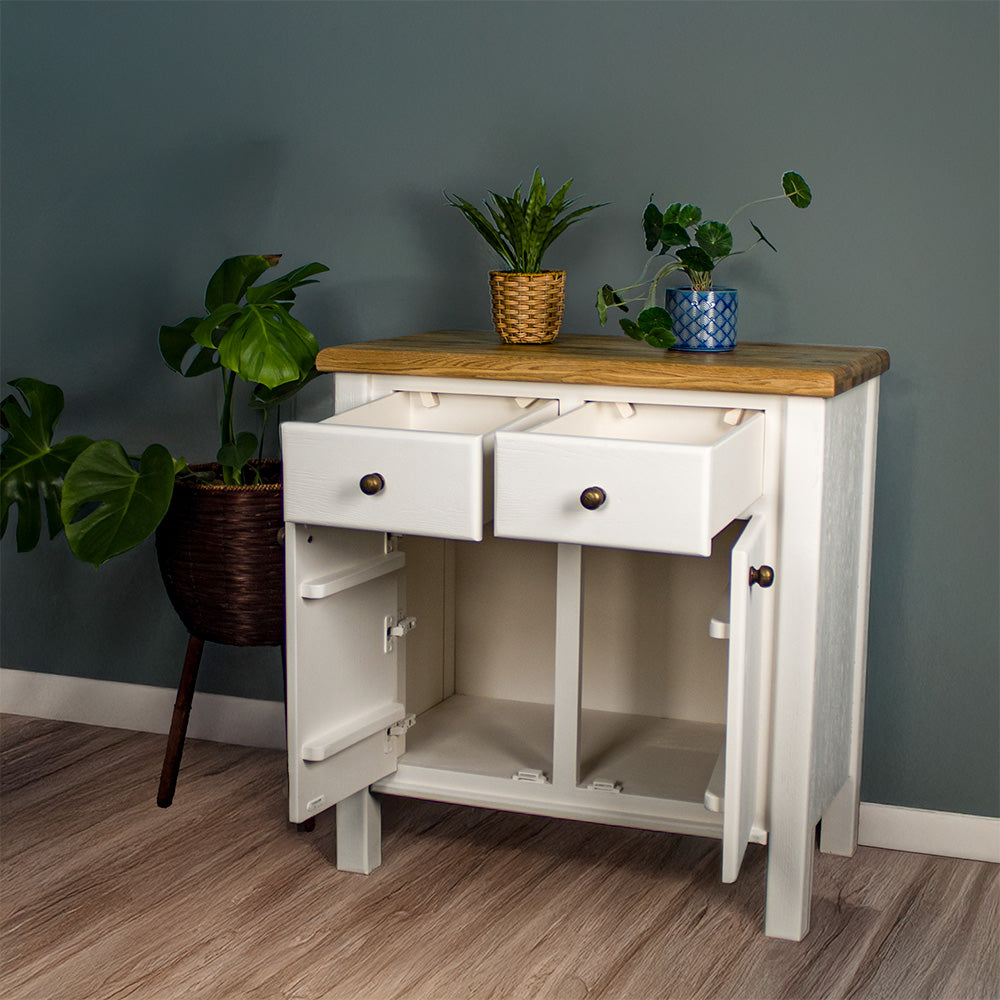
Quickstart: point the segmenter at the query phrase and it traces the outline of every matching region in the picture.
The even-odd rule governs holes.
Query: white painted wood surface
[[[750,520],[732,551],[731,566],[729,638],[729,671],[726,728],[725,778],[724,785],[722,882],[736,881],[751,834],[757,809],[758,746],[763,734],[758,730],[757,721],[764,673],[761,658],[762,637],[773,602],[769,589],[749,585],[750,568],[763,566],[766,553],[765,521],[761,514]]]
[[[734,428],[725,422],[726,409],[640,404],[628,418],[613,404],[594,402],[526,433],[500,432],[496,435],[497,462],[495,532],[499,536],[709,556],[713,536],[762,494],[764,417],[756,413]],[[596,510],[583,507],[580,495],[591,486],[602,489],[607,498]],[[669,517],[657,514],[669,502]]]
[[[492,515],[492,432],[499,427],[524,428],[555,413],[555,403],[539,401],[524,407],[512,398],[436,393],[434,405],[426,405],[421,393],[397,392],[347,411],[316,424],[289,422],[282,425],[286,519],[292,521],[451,538],[481,540],[483,525]],[[363,476],[381,475],[384,485],[371,496],[359,487]]]
[[[294,550],[289,562],[289,652],[292,819],[304,818],[344,798],[337,825],[351,870],[371,870],[379,821],[367,790],[722,838],[724,880],[735,879],[747,842],[769,843],[767,934],[798,939],[808,927],[814,828],[821,815],[831,828],[823,848],[849,853],[855,841],[877,381],[829,400],[605,387],[515,383],[338,375],[338,416],[320,425],[286,425],[286,511]],[[330,500],[335,466],[353,449],[368,462],[343,475],[355,491],[374,453],[414,480],[409,499],[386,517],[356,516],[350,503]],[[432,609],[433,633],[399,639],[396,665],[373,662],[341,636],[383,622],[383,608],[401,604],[409,572],[422,582],[418,601]],[[445,551],[417,545],[418,561],[380,576],[373,568],[395,559],[382,531],[464,539]],[[413,640],[413,697],[421,706],[408,738],[365,730],[408,704],[403,656]],[[728,614],[712,626],[715,636],[728,635],[729,671],[697,670],[727,648],[708,634],[724,579],[715,580],[721,559],[730,579]],[[634,608],[668,621],[674,604],[690,599],[691,609],[668,629],[636,643],[647,623],[625,624]],[[669,596],[653,598],[660,586],[630,594],[641,563],[616,565],[619,550],[650,562],[654,577],[670,581]],[[749,567],[766,562],[776,569],[773,589],[749,588]],[[602,486],[609,499],[596,510],[584,510],[578,497],[587,486]],[[427,481],[431,471],[449,481],[452,495],[438,504]],[[685,666],[670,649],[699,648],[684,632],[711,646]],[[496,463],[495,531],[487,531],[489,484]],[[751,517],[738,541],[739,522],[712,541],[733,518]],[[361,740],[352,748],[343,741],[353,724]],[[341,414],[340,382],[354,408]]]

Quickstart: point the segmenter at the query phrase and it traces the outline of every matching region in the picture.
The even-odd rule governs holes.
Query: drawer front
[[[669,441],[612,439],[548,432],[548,424],[528,433],[498,433],[496,439],[496,491],[495,534],[502,536],[706,556],[711,553],[712,537],[762,494],[763,414],[756,414],[708,444],[673,443]],[[600,504],[589,510],[581,496],[594,487],[598,492],[585,499]]]
[[[481,540],[483,524],[483,444],[480,436],[419,431],[288,422],[282,429],[285,517],[288,521],[461,539]],[[383,485],[371,494],[362,491],[362,480],[369,476],[380,476]]]
[[[551,400],[425,392],[395,392],[316,424],[295,422],[282,424],[284,471],[285,519],[294,522],[477,541],[483,538],[483,525],[493,517],[493,442],[496,429],[525,429],[555,417],[559,406]]]

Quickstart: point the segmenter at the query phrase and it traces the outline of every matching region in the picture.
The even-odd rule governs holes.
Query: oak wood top
[[[832,397],[888,370],[889,354],[880,348],[749,343],[740,343],[732,352],[703,354],[658,350],[623,336],[561,335],[549,345],[510,345],[501,343],[495,333],[442,330],[394,338],[327,348],[318,353],[318,371],[408,375],[593,385],[610,385],[805,396]]]

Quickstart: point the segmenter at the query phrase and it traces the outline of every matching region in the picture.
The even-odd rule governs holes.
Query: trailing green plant
[[[151,444],[139,455],[130,455],[118,441],[75,436],[54,442],[55,426],[64,408],[64,395],[60,387],[27,377],[8,382],[15,391],[0,403],[0,425],[7,435],[0,452],[0,536],[5,535],[12,506],[17,508],[17,551],[31,551],[39,542],[44,514],[50,539],[64,529],[73,554],[95,566],[136,546],[154,531],[168,510],[176,477],[195,477],[211,482],[211,474],[194,472],[183,458],[174,458],[163,444]],[[192,316],[175,325],[159,328],[159,351],[170,369],[188,378],[219,372],[222,381],[223,403],[219,426],[220,444],[216,457],[223,484],[238,485],[256,481],[263,435],[270,414],[316,376],[315,363],[318,345],[312,333],[289,313],[297,288],[314,282],[312,276],[328,270],[323,264],[313,262],[265,284],[254,284],[269,269],[276,266],[281,255],[245,255],[226,259],[214,273],[206,290],[203,315]],[[261,435],[237,428],[235,408],[238,382],[247,383],[247,406],[260,413]]]
[[[520,273],[538,273],[546,251],[561,234],[584,215],[607,203],[592,205],[568,211],[579,199],[565,200],[573,179],[568,180],[547,200],[546,184],[536,167],[527,197],[522,197],[520,184],[509,198],[489,191],[494,204],[484,202],[492,221],[471,203],[460,197],[446,194],[449,205],[459,209],[489,245],[507,264],[512,271]]]
[[[627,313],[629,303],[642,301],[646,304],[635,320],[619,319],[623,331],[633,339],[644,340],[656,347],[671,347],[674,342],[671,317],[665,309],[654,304],[659,282],[673,272],[683,271],[696,291],[712,290],[714,269],[725,259],[745,253],[761,242],[778,252],[753,220],[748,220],[757,237],[743,249],[735,251],[731,224],[740,213],[755,205],[784,200],[801,209],[808,207],[812,199],[810,188],[799,174],[788,171],[781,178],[782,194],[756,200],[742,206],[734,212],[726,223],[713,220],[703,221],[700,207],[676,202],[662,212],[650,199],[641,219],[647,250],[656,252],[647,262],[637,283],[619,288],[606,283],[599,291],[596,304],[601,324],[606,325],[608,308],[618,308]],[[664,256],[668,258],[651,279],[647,277],[650,268]],[[645,293],[631,298],[624,297],[631,291],[646,288]]]

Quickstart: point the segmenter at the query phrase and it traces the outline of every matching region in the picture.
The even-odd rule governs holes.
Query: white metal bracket
[[[389,653],[393,651],[395,638],[403,637],[416,626],[416,618],[412,616],[405,616],[401,611],[397,617],[385,616],[384,621],[384,652]]]
[[[622,789],[622,784],[617,781],[606,779],[594,779],[588,786],[588,790],[600,791],[614,793],[621,793]]]
[[[543,784],[548,784],[548,778],[543,772],[537,769],[529,768],[520,768],[512,777],[513,781]]]

